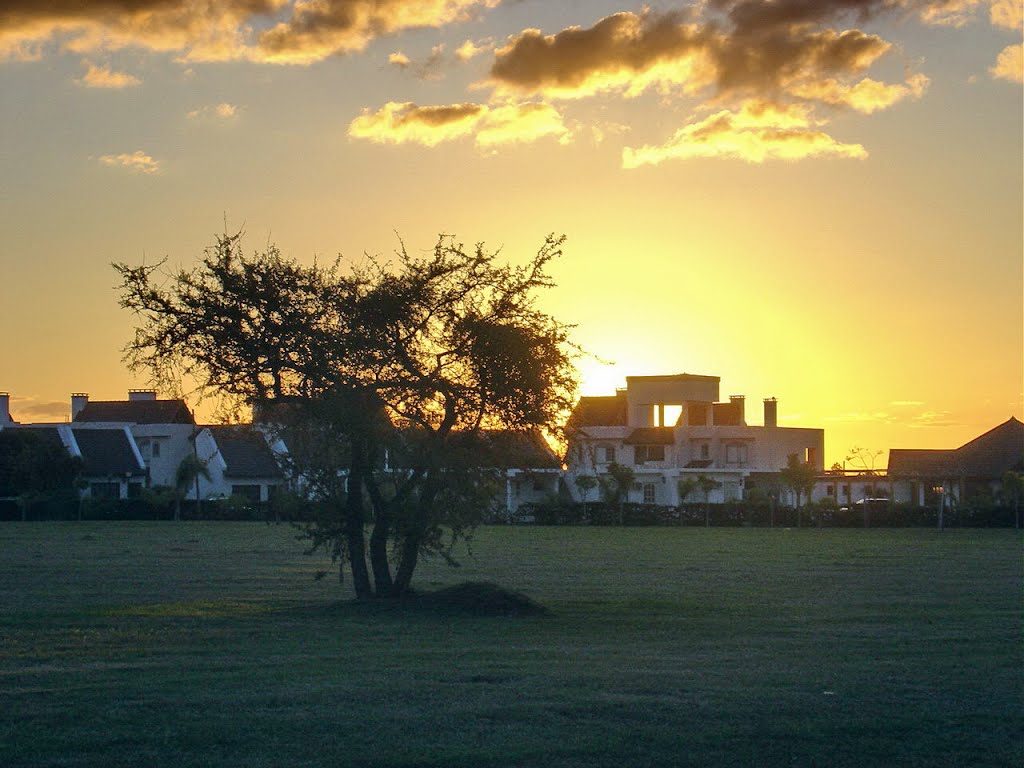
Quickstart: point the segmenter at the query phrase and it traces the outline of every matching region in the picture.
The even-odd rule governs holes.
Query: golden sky
[[[493,246],[515,261],[536,249],[550,231],[569,236],[546,307],[578,328],[577,340],[595,356],[580,362],[585,394],[611,393],[628,375],[688,372],[721,376],[722,395],[747,394],[749,422],[760,423],[760,398],[779,397],[780,424],[825,428],[827,461],[841,461],[852,447],[954,447],[1014,415],[1021,419],[1024,384],[1022,74],[1022,0],[707,0],[692,2],[490,0],[9,0],[0,12],[0,265],[4,338],[0,382],[19,421],[64,419],[72,390],[107,400],[148,382],[119,362],[133,319],[117,308],[111,261],[191,263],[222,229],[245,229],[247,249],[272,243],[301,259],[391,252],[401,238],[410,249],[429,248],[441,232]]]

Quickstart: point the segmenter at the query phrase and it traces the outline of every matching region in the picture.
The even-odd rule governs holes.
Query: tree
[[[180,520],[181,503],[190,488],[195,487],[197,508],[200,503],[199,484],[199,479],[204,478],[209,481],[211,477],[207,464],[193,454],[187,454],[181,461],[176,469],[174,481],[174,520]]]
[[[1024,473],[1016,472],[1009,470],[1002,475],[1000,486],[1000,496],[1002,501],[1013,509],[1014,517],[1014,527],[1020,529],[1020,510],[1022,501],[1024,501]]]
[[[813,465],[800,462],[796,454],[790,454],[787,458],[787,465],[780,473],[784,482],[794,493],[796,497],[797,518],[798,528],[801,527],[802,498],[805,494],[809,500],[814,488],[817,473]]]
[[[635,479],[635,472],[631,467],[614,462],[608,465],[608,475],[599,478],[603,498],[606,502],[617,506],[619,514],[619,524],[622,525],[624,521],[624,506]]]
[[[705,523],[706,527],[710,527],[710,517],[709,496],[711,491],[721,486],[720,482],[704,475],[699,475],[696,481],[697,486],[701,491],[704,497],[705,519]]]
[[[313,549],[326,549],[343,569],[349,565],[358,599],[406,593],[421,553],[448,556],[452,546],[486,512],[479,495],[487,480],[486,461],[471,447],[472,437],[489,429],[540,430],[553,437],[574,399],[576,380],[568,327],[534,306],[538,291],[554,286],[546,267],[561,254],[562,238],[550,237],[524,266],[503,265],[480,244],[470,249],[444,235],[426,256],[410,256],[402,245],[390,262],[372,256],[343,270],[343,263],[302,265],[272,247],[248,257],[242,252],[240,234],[220,236],[195,267],[168,273],[161,266],[114,264],[121,278],[121,306],[137,314],[136,334],[125,350],[129,366],[148,369],[161,383],[176,383],[183,375],[197,382],[202,393],[216,393],[255,408],[283,430],[302,435],[310,449],[296,451],[294,467],[326,512],[308,530]],[[401,457],[399,468],[386,457]]]
[[[17,498],[21,507],[22,520],[26,517],[29,498],[39,496],[50,497],[64,493],[71,497],[81,470],[81,460],[72,457],[56,435],[43,434],[35,430],[9,428],[0,430],[0,497]]]
[[[584,516],[587,517],[587,503],[589,498],[590,492],[596,488],[598,484],[597,478],[591,475],[576,475],[574,482],[581,494],[584,507]]]

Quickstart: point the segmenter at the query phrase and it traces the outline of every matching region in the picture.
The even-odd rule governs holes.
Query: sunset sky
[[[133,319],[117,306],[112,261],[190,264],[220,231],[245,229],[247,251],[273,243],[300,260],[392,252],[400,236],[410,250],[427,249],[441,233],[499,248],[513,261],[535,252],[550,231],[569,237],[544,306],[578,328],[576,340],[596,357],[581,361],[583,394],[610,394],[630,375],[686,372],[721,376],[722,395],[747,394],[749,423],[761,423],[760,399],[778,396],[781,425],[825,428],[827,462],[841,461],[850,448],[954,447],[1022,411],[1024,328],[1021,0],[719,0],[637,3],[618,0],[7,0],[0,11],[0,318],[4,328],[0,391],[10,391],[12,416],[23,422],[66,419],[72,390],[111,400],[148,381],[126,371],[120,359]]]

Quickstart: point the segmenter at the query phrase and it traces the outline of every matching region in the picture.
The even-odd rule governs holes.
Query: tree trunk
[[[408,591],[417,563],[421,540],[420,534],[416,532],[407,534],[404,538],[401,557],[391,590],[392,597],[400,597]]]
[[[415,520],[410,531],[403,536],[402,555],[396,572],[391,594],[396,597],[400,597],[408,591],[417,562],[424,531],[430,521],[437,490],[428,479],[428,486],[417,501],[416,506]]]
[[[357,599],[366,600],[373,597],[366,560],[366,550],[364,526],[364,515],[362,499],[362,484],[361,467],[358,462],[353,462],[349,473],[345,515],[345,533],[354,587]]]
[[[372,477],[367,474],[366,485],[374,511],[374,524],[369,543],[371,564],[376,592],[380,596],[390,594],[393,589],[393,583],[388,556],[387,547],[392,525],[392,516],[389,506],[382,496]]]

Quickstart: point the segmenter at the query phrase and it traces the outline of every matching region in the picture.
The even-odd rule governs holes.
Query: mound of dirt
[[[508,590],[490,582],[466,582],[433,592],[416,594],[413,600],[419,607],[468,615],[483,616],[515,617],[540,615],[547,612],[545,608],[524,594]]]

